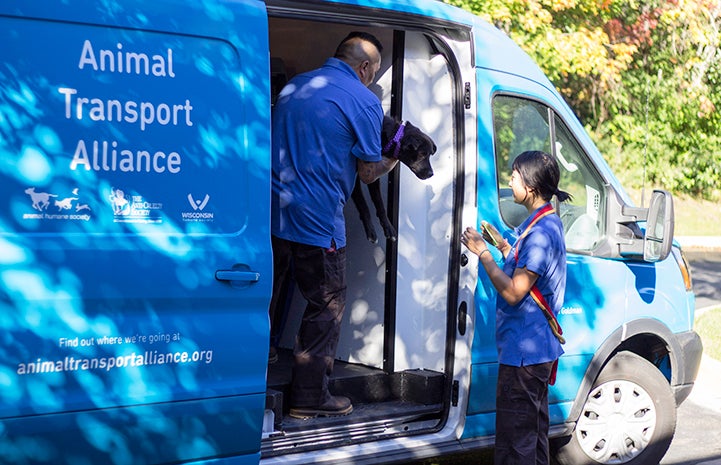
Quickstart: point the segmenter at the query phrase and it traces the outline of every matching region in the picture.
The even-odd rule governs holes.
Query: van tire
[[[602,370],[587,396],[571,436],[555,441],[556,459],[560,465],[593,465],[606,464],[657,465],[670,446],[676,427],[676,404],[668,382],[658,369],[645,359],[631,352],[620,352],[612,358]],[[628,406],[634,407],[631,412]]]

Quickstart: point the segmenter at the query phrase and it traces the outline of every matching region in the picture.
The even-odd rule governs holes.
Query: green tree
[[[446,0],[450,3],[480,15],[509,35],[536,60],[583,122],[614,169],[627,175],[623,182],[637,188],[645,168],[649,183],[680,193],[711,196],[718,193],[721,176],[721,93],[713,92],[721,82],[720,19],[721,5],[720,0],[652,0],[645,2],[634,0]]]

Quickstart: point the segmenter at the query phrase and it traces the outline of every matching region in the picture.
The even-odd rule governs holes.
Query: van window
[[[518,226],[528,215],[525,208],[513,202],[509,182],[511,166],[515,157],[525,150],[543,150],[556,156],[560,170],[560,187],[574,196],[571,200],[557,207],[565,228],[567,249],[577,251],[590,251],[598,244],[604,232],[601,220],[604,206],[603,181],[564,122],[548,107],[538,102],[500,94],[494,98],[493,108],[499,200],[501,215],[506,224],[512,227]]]
[[[516,156],[527,150],[541,150],[551,153],[551,133],[547,107],[537,102],[519,98],[501,95],[494,98],[493,103],[493,111],[496,160],[500,210],[502,218],[506,224],[512,227],[518,226],[529,215],[524,206],[514,203],[509,185],[512,163]]]
[[[598,244],[603,233],[603,223],[602,219],[606,215],[600,213],[604,207],[604,192],[602,180],[570,131],[557,115],[554,117],[555,141],[555,153],[560,169],[560,188],[572,194],[572,199],[559,205],[559,213],[564,225],[566,242],[566,246],[569,250],[582,251],[592,250]]]

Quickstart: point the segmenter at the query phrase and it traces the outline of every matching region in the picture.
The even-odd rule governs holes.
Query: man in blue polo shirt
[[[282,294],[292,275],[307,303],[295,344],[290,416],[299,418],[345,415],[352,411],[351,400],[342,396],[332,396],[328,390],[328,380],[332,371],[346,298],[346,243],[344,207],[353,189],[356,173],[364,183],[370,183],[393,168],[397,161],[381,157],[380,135],[383,113],[380,101],[368,88],[380,67],[382,47],[378,39],[368,33],[352,32],[339,45],[334,56],[320,68],[294,77],[281,91],[273,111],[272,210],[271,228],[274,258],[274,281],[270,312],[272,327],[284,304]]]

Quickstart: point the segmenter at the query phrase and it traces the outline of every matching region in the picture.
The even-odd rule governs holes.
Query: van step
[[[285,415],[282,422],[282,431],[287,434],[297,432],[331,429],[338,427],[360,426],[378,421],[382,422],[388,427],[392,423],[400,424],[426,416],[433,416],[441,411],[442,406],[438,404],[432,405],[425,405],[409,402],[395,401],[367,404],[354,404],[354,410],[349,415],[334,417],[319,417],[311,419],[298,419]]]
[[[422,405],[399,401],[391,401],[379,403],[354,405],[354,410],[348,415],[340,417],[321,417],[310,419],[296,419],[285,415],[281,427],[276,427],[276,431],[264,437],[261,446],[261,455],[265,458],[286,453],[290,450],[297,452],[328,447],[333,444],[346,444],[350,442],[360,442],[366,439],[377,439],[381,436],[429,429],[437,426],[442,417],[442,405]]]
[[[336,361],[330,381],[330,391],[335,394],[341,394],[350,398],[353,403],[366,403],[381,402],[392,398],[389,376],[382,370],[371,367],[339,361]],[[279,360],[275,363],[268,366],[267,385],[269,390],[281,392],[284,399],[290,399],[290,388],[292,373],[292,351],[288,349],[278,349]],[[283,411],[287,414],[289,407],[286,401],[283,406]]]
[[[423,405],[433,405],[442,403],[445,378],[443,373],[420,369],[413,369],[389,374],[380,369],[336,360],[330,382],[330,391],[334,394],[349,397],[354,405],[394,401],[400,401]],[[269,365],[267,381],[268,391],[280,399],[267,400],[268,408],[277,410],[277,402],[281,402],[283,414],[289,412],[290,389],[293,359],[291,349],[278,349],[279,359],[276,363]]]
[[[433,371],[421,369],[411,369],[394,373],[390,375],[392,395],[396,398],[405,401],[415,402],[428,405],[439,403],[442,399],[445,379],[445,374]]]

